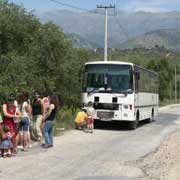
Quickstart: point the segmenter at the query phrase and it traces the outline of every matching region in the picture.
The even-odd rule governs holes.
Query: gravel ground
[[[168,112],[173,114],[177,112],[174,117],[178,120],[173,121],[173,118],[167,120],[172,123],[167,124],[165,116],[159,119],[159,124],[153,124],[140,127],[135,131],[117,130],[95,130],[94,134],[85,134],[80,131],[71,131],[59,137],[54,138],[56,147],[48,149],[41,149],[38,144],[34,145],[32,149],[28,152],[19,152],[17,156],[12,158],[0,158],[0,180],[37,180],[41,179],[46,180],[121,180],[180,180],[180,129],[176,129],[180,126],[179,112],[178,107],[175,108],[171,108]],[[165,132],[160,129],[162,126],[162,118],[165,121],[164,125],[171,129],[173,124],[176,128],[171,131],[165,140],[161,144],[156,146],[157,140],[161,137],[157,132],[163,133],[163,138]],[[157,149],[152,152],[151,147],[158,147]],[[161,108],[166,114],[167,108]],[[175,129],[177,132],[172,133]],[[148,137],[146,133],[150,133]],[[155,144],[151,145],[154,141]],[[79,169],[76,167],[82,167]]]
[[[139,168],[143,171],[145,176],[141,179],[146,180],[179,180],[180,178],[180,128],[179,131],[178,131],[174,133],[164,141],[156,151],[148,155],[140,161],[139,166]]]

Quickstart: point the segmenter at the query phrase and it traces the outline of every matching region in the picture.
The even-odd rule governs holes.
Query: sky
[[[130,12],[137,11],[158,12],[176,11],[180,11],[180,0],[9,0],[9,2],[12,2],[19,5],[23,5],[27,10],[34,10],[38,12],[41,12],[55,10],[60,9],[77,10],[61,4],[66,4],[68,5],[77,7],[81,9],[86,9],[91,10],[96,9],[97,4],[100,5],[107,6],[111,4],[114,5],[115,3],[116,8],[126,11]]]

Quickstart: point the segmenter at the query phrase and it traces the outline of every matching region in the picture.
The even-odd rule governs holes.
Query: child
[[[93,109],[93,104],[90,100],[90,102],[88,102],[87,109],[88,118],[87,119],[87,132],[93,133],[94,125],[94,120],[96,117],[96,112],[94,108]]]
[[[77,129],[80,130],[85,130],[86,129],[86,125],[87,117],[86,108],[82,108],[80,112],[78,112],[78,115],[77,113],[76,117],[74,121],[76,130]]]
[[[1,152],[2,157],[10,157],[12,156],[12,152],[13,146],[11,139],[12,138],[14,134],[11,134],[10,129],[9,127],[5,125],[3,128],[3,132],[2,139],[0,146]]]

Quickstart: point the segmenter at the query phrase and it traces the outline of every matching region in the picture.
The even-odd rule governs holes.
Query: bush
[[[69,130],[74,129],[74,121],[76,114],[76,113],[80,110],[78,109],[77,108],[75,112],[74,109],[72,110],[65,107],[63,107],[58,113],[56,117],[55,129],[54,134],[57,135],[58,135],[58,133],[62,130],[60,129],[64,128],[64,130]]]

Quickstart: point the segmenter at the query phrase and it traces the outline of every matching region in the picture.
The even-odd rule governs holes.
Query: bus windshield
[[[129,93],[133,91],[133,79],[132,66],[130,65],[122,65],[104,64],[90,64],[85,66],[84,80],[83,84],[83,88],[84,92],[104,92],[121,93],[126,92],[124,93]]]

